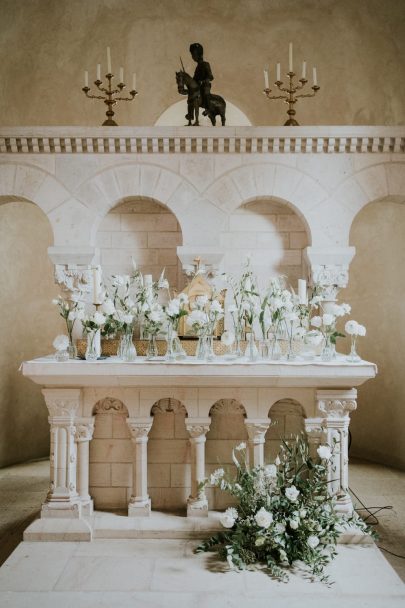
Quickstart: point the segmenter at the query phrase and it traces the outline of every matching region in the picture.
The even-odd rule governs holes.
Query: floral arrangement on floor
[[[244,442],[233,450],[233,460],[236,466],[236,478],[227,478],[223,469],[219,469],[211,475],[210,483],[234,496],[238,506],[228,508],[220,518],[225,531],[216,534],[198,546],[196,552],[216,550],[221,558],[227,561],[230,568],[241,569],[255,565],[261,565],[274,577],[280,580],[288,580],[288,570],[294,567],[308,570],[314,577],[329,583],[323,569],[335,557],[337,539],[345,526],[352,524],[370,534],[374,534],[358,516],[344,517],[335,511],[335,499],[328,494],[327,467],[333,451],[328,445],[321,445],[318,449],[319,460],[315,460],[309,456],[308,446],[303,436],[281,444],[281,450],[274,464],[249,469],[246,462],[246,446]]]

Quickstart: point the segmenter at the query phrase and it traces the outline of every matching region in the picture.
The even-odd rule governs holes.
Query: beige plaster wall
[[[27,202],[12,202],[0,205],[0,321],[1,325],[0,372],[0,467],[13,463],[49,455],[49,426],[47,420],[47,410],[39,387],[20,375],[18,371],[21,361],[43,355],[52,351],[52,342],[57,333],[63,333],[63,323],[50,301],[59,293],[53,281],[53,267],[47,255],[47,247],[52,244],[52,233],[48,220],[39,208]]]
[[[367,327],[367,338],[359,339],[358,352],[364,358],[377,363],[379,372],[378,377],[359,388],[358,410],[352,415],[352,454],[405,469],[405,386],[404,382],[405,342],[405,307],[404,303],[405,285],[404,265],[405,261],[405,204],[400,202],[374,202],[363,209],[355,219],[351,232],[351,244],[356,247],[357,252],[350,268],[350,283],[347,289],[341,293],[343,300],[352,303],[352,317]]]
[[[180,99],[175,82],[175,70],[179,68],[179,54],[183,57],[186,69],[191,72],[195,69],[187,48],[192,41],[203,43],[214,74],[213,92],[221,94],[240,108],[254,124],[280,125],[285,121],[285,107],[281,101],[267,101],[263,95],[263,66],[269,65],[273,82],[276,61],[282,61],[283,72],[287,66],[289,40],[293,41],[296,61],[308,60],[308,68],[316,63],[321,90],[317,98],[301,100],[297,105],[299,124],[405,124],[405,3],[400,0],[209,0],[59,0],[0,0],[0,82],[0,121],[2,125],[99,125],[104,119],[104,105],[99,101],[86,100],[82,91],[84,69],[90,70],[90,79],[95,79],[96,63],[102,61],[105,74],[105,47],[110,44],[114,69],[123,64],[126,73],[136,71],[139,96],[135,102],[121,104],[116,111],[120,125],[152,125],[166,108]]]

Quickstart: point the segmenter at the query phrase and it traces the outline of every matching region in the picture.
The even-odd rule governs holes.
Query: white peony
[[[67,336],[65,335],[57,335],[53,342],[54,349],[58,351],[63,351],[67,349],[69,345],[69,340]]]
[[[324,326],[330,326],[334,324],[335,322],[335,317],[333,314],[325,313],[322,318],[322,322]]]
[[[322,318],[319,316],[314,316],[311,320],[311,325],[318,328],[321,327],[322,323]]]
[[[358,326],[358,335],[362,337],[364,337],[366,334],[366,327],[360,324]]]
[[[225,512],[227,514],[231,517],[236,521],[237,520],[239,515],[237,509],[233,507],[228,507]]]
[[[300,492],[294,485],[293,485],[285,489],[285,495],[291,502],[295,502],[297,499]]]
[[[169,317],[175,317],[179,314],[180,310],[180,306],[181,304],[179,299],[174,299],[169,302],[169,303],[166,309],[166,312]]]
[[[319,542],[320,542],[318,537],[314,535],[310,535],[307,540],[307,544],[311,549],[315,549],[319,544]]]
[[[101,309],[103,313],[104,313],[107,315],[114,315],[115,311],[115,307],[113,302],[111,300],[107,299],[102,305]]]
[[[282,523],[280,522],[275,524],[274,529],[277,534],[281,534],[285,532],[286,526]]]
[[[266,465],[264,469],[264,474],[266,478],[275,478],[277,475],[277,468],[275,464],[268,464],[270,465]]]
[[[106,320],[105,316],[99,312],[97,311],[96,311],[93,316],[93,320],[96,325],[100,326],[104,324]]]
[[[345,332],[349,335],[358,335],[358,328],[359,324],[354,320],[350,320],[346,322],[345,327]]]
[[[317,450],[318,456],[322,459],[328,460],[331,458],[332,454],[331,449],[326,445],[320,445]]]
[[[272,513],[267,511],[263,506],[256,514],[255,516],[255,520],[258,526],[259,526],[266,529],[271,525],[273,521],[273,517]]]
[[[222,514],[220,518],[220,522],[224,528],[232,528],[234,525],[236,520],[226,511]]]
[[[290,528],[294,530],[298,529],[299,523],[299,521],[295,519],[291,519],[290,518],[289,523]]]

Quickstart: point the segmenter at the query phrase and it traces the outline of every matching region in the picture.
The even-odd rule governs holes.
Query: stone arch
[[[312,177],[297,168],[278,164],[263,164],[246,165],[232,170],[224,174],[208,187],[204,194],[214,205],[229,214],[244,204],[257,199],[268,198],[277,198],[289,205],[302,219],[306,227],[310,242],[315,243],[317,236],[318,224],[310,214],[310,210],[328,199],[328,192]]]
[[[155,164],[149,163],[133,163],[106,168],[96,174],[79,186],[74,195],[92,212],[94,219],[92,223],[90,236],[92,245],[100,223],[104,216],[123,199],[131,197],[143,197],[152,199],[166,206],[177,218],[182,229],[183,235],[187,234],[187,227],[190,220],[190,210],[199,197],[197,190],[189,181],[179,174]]]
[[[151,410],[150,415],[153,416],[157,413],[173,413],[174,415],[182,413],[186,418],[188,415],[186,408],[183,403],[176,399],[169,397],[160,399],[152,406]]]
[[[268,414],[271,420],[271,424],[265,435],[265,462],[273,462],[278,453],[281,440],[283,439],[287,440],[305,431],[304,422],[306,415],[304,408],[298,400],[291,398],[283,398],[272,404]]]
[[[97,401],[93,408],[92,413],[93,415],[100,414],[115,414],[113,413],[126,414],[128,417],[128,410],[124,403],[118,399],[113,397],[106,397],[98,401]]]

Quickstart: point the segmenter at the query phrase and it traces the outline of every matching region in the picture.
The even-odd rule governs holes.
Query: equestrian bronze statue
[[[222,127],[225,123],[226,101],[218,95],[211,94],[211,81],[214,79],[209,62],[204,61],[202,44],[196,43],[190,44],[190,52],[193,59],[197,64],[193,77],[186,73],[182,61],[181,62],[182,70],[176,73],[176,80],[178,88],[178,92],[183,95],[187,95],[187,113],[185,117],[188,121],[188,126],[199,126],[199,107],[204,108],[203,115],[208,116],[213,126],[216,124],[216,117],[218,114],[221,118]]]

